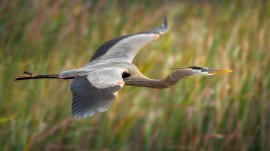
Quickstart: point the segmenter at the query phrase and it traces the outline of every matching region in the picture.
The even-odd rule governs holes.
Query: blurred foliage
[[[46,0],[42,1],[27,0],[1,0],[0,5],[0,101],[0,150],[99,150],[206,150],[210,151],[223,150],[270,150],[270,93],[270,72],[269,68],[270,60],[270,3],[266,1],[239,0],[233,1],[201,1],[197,0],[189,1],[111,1],[107,0],[93,1]],[[106,41],[118,36],[148,30],[161,24],[164,16],[168,16],[170,31],[159,39],[146,47],[137,55],[134,62],[145,75],[154,78],[163,78],[170,72],[172,68],[196,65],[219,68],[229,68],[235,70],[232,74],[203,77],[190,77],[180,81],[177,85],[169,89],[160,90],[132,87],[126,87],[121,90],[116,101],[108,111],[86,119],[78,120],[72,118],[70,107],[71,97],[69,80],[47,80],[13,81],[13,77],[21,73],[26,69],[36,73],[59,73],[64,70],[82,67],[87,63],[97,47]]]

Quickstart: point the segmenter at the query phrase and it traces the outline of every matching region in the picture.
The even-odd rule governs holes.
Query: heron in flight
[[[93,115],[98,112],[104,112],[111,106],[116,97],[119,90],[125,85],[145,87],[162,89],[163,88],[168,88],[173,85],[182,78],[194,75],[212,75],[221,72],[231,72],[231,70],[221,70],[198,66],[194,66],[186,68],[179,68],[171,72],[166,78],[161,80],[151,79],[144,76],[132,62],[133,59],[140,49],[152,41],[157,39],[168,31],[168,27],[167,18],[165,17],[162,25],[149,31],[141,32],[136,34],[119,37],[106,42],[97,49],[90,61],[85,67],[77,69],[64,71],[60,73],[59,78],[75,77],[71,85],[71,89],[73,97],[72,102],[72,113],[75,118],[84,118]]]

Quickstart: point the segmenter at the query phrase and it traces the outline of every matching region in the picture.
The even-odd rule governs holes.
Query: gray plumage
[[[94,54],[90,61],[90,62],[99,59],[118,59],[126,61],[131,62],[134,57],[139,50],[141,48],[155,39],[159,37],[156,37],[167,32],[168,30],[168,24],[166,16],[164,19],[164,23],[158,27],[153,29],[153,30],[142,32],[136,34],[123,36],[116,38],[104,43],[104,44],[100,46]]]
[[[111,105],[117,94],[117,92],[121,87],[118,83],[124,82],[121,75],[122,75],[123,70],[120,68],[112,68],[110,69],[102,70],[94,72],[88,75],[78,76],[74,79],[71,85],[71,88],[73,96],[72,106],[72,110],[74,117],[81,118],[95,114],[97,112],[102,112],[107,110]]]
[[[152,30],[131,35],[123,36],[109,41],[100,46],[94,54],[89,63],[84,67],[79,69],[64,71],[60,74],[60,78],[64,78],[74,76],[76,76],[71,85],[71,90],[73,95],[72,106],[72,110],[74,117],[81,118],[95,114],[97,112],[102,112],[108,109],[112,103],[116,96],[117,91],[122,87],[116,83],[124,82],[122,78],[122,72],[129,67],[130,68],[136,68],[131,62],[139,50],[146,45],[159,37],[159,35],[163,34],[168,31],[168,24],[165,16],[164,22],[161,26]]]
[[[84,118],[93,115],[98,112],[106,111],[111,105],[115,99],[119,90],[125,85],[137,86],[155,88],[167,88],[175,84],[180,79],[187,76],[196,75],[211,75],[220,70],[206,68],[204,67],[194,67],[180,69],[176,69],[163,80],[158,80],[147,78],[139,71],[135,65],[131,63],[133,59],[140,49],[149,43],[168,31],[168,27],[167,18],[165,17],[162,25],[152,30],[131,35],[123,36],[106,42],[97,49],[90,61],[86,66],[82,68],[64,71],[58,76],[61,78],[75,77],[71,85],[71,89],[73,97],[72,102],[72,112],[75,118]]]

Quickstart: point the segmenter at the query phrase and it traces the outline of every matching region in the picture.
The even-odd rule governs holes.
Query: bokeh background
[[[98,150],[106,151],[113,150],[121,151],[136,150],[205,150],[209,151],[226,150],[270,150],[270,20],[270,1],[241,0],[225,1],[167,1],[163,0],[151,1],[115,1],[103,0],[97,1],[45,0],[41,1],[33,0],[1,0],[0,5],[0,111],[0,150],[11,150],[15,151],[28,150]],[[173,68],[197,65],[218,68],[231,68],[234,73],[204,77],[189,77],[179,82],[172,88],[160,90],[135,87],[124,87],[120,92],[116,101],[108,111],[85,119],[73,119],[71,112],[71,99],[70,86],[71,80],[41,80],[19,81],[15,82],[13,78],[26,70],[36,73],[59,73],[64,70],[82,67],[88,62],[91,56],[102,43],[117,36],[148,30],[160,25],[163,21],[164,16],[168,17],[170,31],[140,51],[133,62],[147,76],[158,79],[166,76]]]

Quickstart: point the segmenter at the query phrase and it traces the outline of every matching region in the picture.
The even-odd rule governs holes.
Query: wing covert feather
[[[123,36],[109,41],[100,46],[95,53],[91,59],[90,62],[97,60],[107,60],[116,59],[127,62],[132,62],[133,59],[139,50],[146,45],[156,39],[161,35],[167,32],[168,30],[168,26],[167,19],[165,16],[164,21],[164,23],[158,27],[153,29],[153,30],[148,31],[139,33],[132,35]]]

